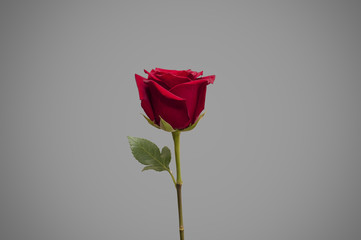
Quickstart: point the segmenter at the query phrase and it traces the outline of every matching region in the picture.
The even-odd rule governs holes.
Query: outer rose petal
[[[204,109],[206,92],[206,86],[210,83],[206,80],[196,80],[191,82],[178,85],[171,89],[170,92],[174,93],[176,95],[185,99],[186,101],[189,116],[190,116],[192,125],[195,122],[199,115],[203,110]]]
[[[160,120],[159,116],[163,118],[167,122],[175,129],[182,129],[187,127],[190,123],[190,118],[188,114],[187,105],[185,100],[175,95],[159,85],[154,81],[149,81],[148,86],[149,86],[151,102],[154,110],[155,122],[159,125]]]
[[[151,72],[148,72],[148,71],[144,69],[144,71],[147,75],[148,73],[148,80],[153,80],[155,81],[163,87],[167,89],[168,89],[168,87],[166,83],[165,83],[160,79],[156,76],[154,70],[151,70]]]
[[[195,79],[202,75],[203,75],[203,71],[199,72],[191,71],[191,73],[190,73],[193,77],[193,79]]]
[[[204,109],[205,102],[206,98],[206,89],[203,89],[205,90],[199,92],[198,101],[198,103],[195,110],[194,117],[195,115],[195,120],[193,121],[196,121],[198,117]],[[200,81],[205,80],[209,83],[206,85],[210,84],[214,84],[213,83],[215,80],[215,75],[212,75],[201,78],[198,78],[197,81]]]
[[[210,82],[212,85],[215,80],[215,75],[211,75],[209,76],[208,76],[196,79],[197,80],[207,80],[209,84]]]
[[[149,89],[148,85],[143,81],[147,81],[145,78],[139,75],[135,74],[136,83],[138,88],[139,96],[141,101],[141,105],[145,112],[148,117],[153,121],[154,121],[155,117],[154,119],[153,109],[150,102],[149,95]]]

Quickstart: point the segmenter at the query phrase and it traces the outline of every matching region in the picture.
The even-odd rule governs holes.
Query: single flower
[[[135,76],[141,102],[141,105],[149,119],[153,122],[155,126],[161,127],[162,124],[170,124],[174,130],[179,130],[186,129],[196,123],[199,118],[202,111],[204,110],[207,86],[208,84],[213,83],[215,79],[215,75],[213,75],[202,77],[204,71],[198,72],[190,70],[171,70],[156,68],[149,72],[144,70],[149,77],[145,78],[137,74]]]

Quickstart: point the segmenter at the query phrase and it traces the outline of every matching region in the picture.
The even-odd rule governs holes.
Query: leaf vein
[[[170,169],[166,166],[152,154],[151,153],[146,150],[148,149],[146,149],[142,146],[139,147],[142,149],[143,149],[143,151],[147,153],[149,155],[160,164],[163,168],[168,169]],[[152,166],[150,165],[149,165],[147,166]]]

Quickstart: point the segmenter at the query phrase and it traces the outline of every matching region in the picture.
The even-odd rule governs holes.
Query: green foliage
[[[169,171],[169,165],[171,158],[171,153],[168,147],[163,147],[161,153],[157,145],[146,139],[128,136],[128,139],[132,153],[136,160],[138,160],[141,164],[146,165],[142,171],[148,170],[152,169],[156,171]]]

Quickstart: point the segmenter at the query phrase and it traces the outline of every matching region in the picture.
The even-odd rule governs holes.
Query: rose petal
[[[208,76],[196,79],[197,80],[207,80],[209,84],[210,82],[212,85],[215,80],[215,75],[211,75],[209,76]]]
[[[148,73],[148,78],[149,80],[153,80],[155,81],[163,87],[167,89],[169,89],[169,88],[165,82],[164,82],[156,76],[154,70],[153,70],[150,72],[148,72],[148,71],[144,69],[144,71],[147,75]]]
[[[161,74],[168,73],[173,75],[178,76],[188,77],[189,73],[189,71],[192,71],[190,70],[171,70],[159,68],[155,68],[154,71],[157,74]]]
[[[203,75],[203,71],[199,72],[193,71],[191,69],[185,70],[170,70],[166,69],[156,68],[154,71],[154,73],[158,74],[162,74],[167,73],[171,74],[175,76],[186,77],[192,79],[192,80],[195,79],[200,76]]]
[[[172,88],[177,85],[188,82],[192,81],[191,80],[191,79],[187,77],[177,76],[170,73],[157,73],[156,76],[159,79],[161,79],[162,83],[167,85],[167,87],[166,87],[168,90]]]
[[[170,92],[186,100],[187,107],[189,116],[190,116],[192,125],[195,122],[199,115],[203,110],[204,109],[206,92],[206,86],[210,83],[206,80],[196,80],[198,81],[193,81],[191,82],[178,85],[171,89]]]
[[[199,72],[191,71],[191,73],[190,73],[193,77],[193,79],[195,79],[202,75],[203,75],[203,71]]]
[[[148,117],[149,117],[153,122],[155,118],[154,117],[153,110],[150,102],[149,95],[149,88],[145,81],[148,81],[145,78],[139,75],[135,74],[136,83],[138,88],[139,96],[141,101],[141,105],[145,112]]]
[[[189,118],[186,102],[186,100],[175,95],[159,85],[156,81],[149,81],[150,98],[154,112],[155,120],[158,125],[160,120],[159,116],[163,118],[167,122],[175,129],[182,129],[186,127],[190,124],[190,116]]]
[[[144,69],[144,71],[147,75],[148,73],[148,79],[156,80],[160,81],[160,79],[158,79],[155,75],[155,74],[154,70],[151,70],[151,72],[148,72],[148,71]]]

